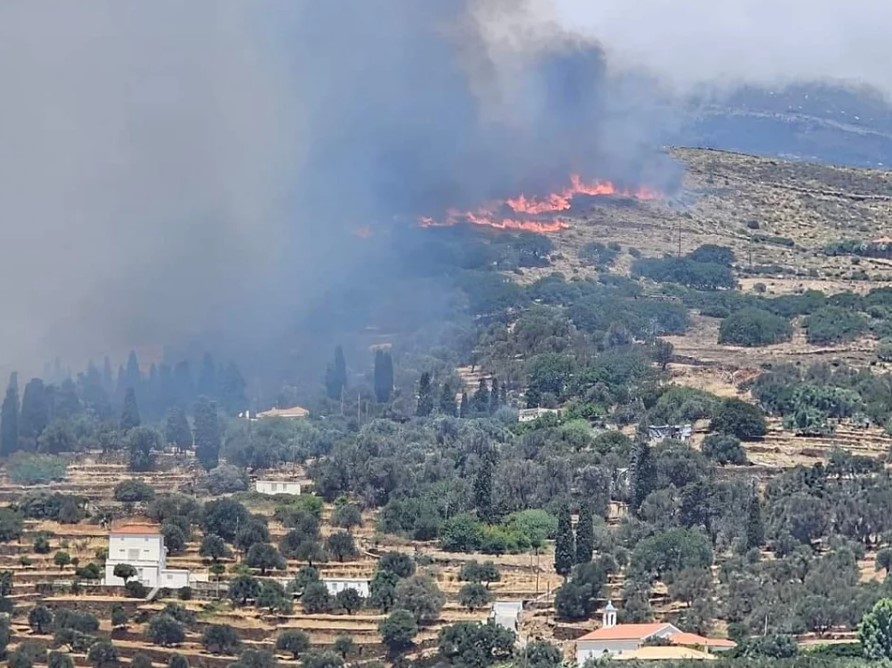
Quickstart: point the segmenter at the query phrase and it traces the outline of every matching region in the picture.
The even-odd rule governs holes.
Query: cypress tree
[[[168,444],[173,444],[179,451],[190,450],[193,446],[193,435],[185,410],[181,407],[174,407],[167,415],[165,426],[165,439]]]
[[[575,541],[575,563],[580,564],[592,562],[594,547],[594,532],[593,513],[591,509],[587,504],[583,504],[580,510],[576,528]]]
[[[434,389],[431,382],[431,376],[429,372],[422,372],[419,382],[418,395],[416,415],[420,417],[428,416],[433,412],[434,404]]]
[[[102,375],[102,386],[108,398],[114,391],[114,381],[113,372],[110,360],[108,356],[105,356],[104,359]]]
[[[217,395],[217,390],[216,367],[213,358],[210,353],[206,352],[203,356],[197,387],[198,396],[213,397]]]
[[[765,542],[765,530],[763,522],[760,502],[755,486],[749,503],[746,527],[746,539],[748,548],[758,548]]]
[[[122,432],[126,432],[140,426],[141,422],[140,415],[136,399],[134,388],[127,388],[124,398],[122,412],[119,426]]]
[[[18,417],[19,409],[17,378],[17,373],[13,372],[10,376],[9,383],[4,400],[0,409],[0,454],[9,455],[19,449],[18,441],[19,435]]]
[[[81,413],[82,407],[74,383],[69,379],[65,379],[53,394],[51,405],[51,420],[67,420]]]
[[[575,556],[575,542],[569,505],[565,503],[561,505],[558,515],[558,522],[555,546],[555,559],[554,563],[556,572],[565,577],[569,574],[574,564]]]
[[[340,398],[346,387],[347,379],[346,363],[342,348],[339,344],[335,350],[333,363],[327,366],[325,381],[327,394],[329,398],[335,400]]]
[[[391,354],[387,351],[377,350],[375,355],[374,372],[374,389],[376,400],[380,403],[385,403],[389,402],[393,391],[394,377],[393,364]]]
[[[125,372],[125,388],[133,388],[135,391],[139,386],[142,380],[142,377],[137,357],[135,351],[130,351]]]
[[[500,407],[500,386],[497,378],[493,377],[490,391],[488,411],[490,415],[494,414]]]
[[[233,416],[248,409],[248,400],[246,394],[246,389],[247,385],[238,367],[234,362],[230,362],[225,369],[220,384],[219,397],[225,412]]]
[[[219,460],[219,452],[222,438],[221,427],[216,406],[206,398],[200,397],[194,408],[194,437],[196,458],[207,471],[217,467]]]
[[[485,379],[481,378],[479,382],[478,388],[475,392],[472,399],[473,410],[476,415],[486,415],[489,411],[490,392]]]
[[[444,414],[453,417],[456,415],[456,409],[455,392],[449,381],[446,381],[442,388],[439,403],[439,411]]]
[[[469,401],[467,393],[462,390],[459,411],[459,417],[464,418],[468,417],[469,411]]]
[[[657,487],[657,475],[656,466],[653,460],[651,448],[647,444],[642,442],[637,447],[633,456],[632,467],[632,495],[631,502],[633,513],[637,514],[644,500]]]
[[[493,475],[495,452],[493,451],[484,456],[481,466],[476,475],[474,482],[474,499],[478,517],[483,521],[489,523],[493,521],[493,503],[492,499],[493,485]]]
[[[20,438],[27,441],[27,449],[34,449],[36,445],[36,440],[49,423],[50,411],[50,398],[46,387],[41,379],[33,378],[25,387],[23,393],[21,411],[19,422],[19,434]]]
[[[85,408],[96,417],[103,421],[112,416],[112,408],[107,394],[103,387],[102,375],[92,362],[89,362],[85,373],[81,379],[82,395]]]
[[[188,406],[195,400],[196,396],[195,387],[189,363],[190,362],[184,360],[179,362],[174,366],[171,379],[172,387],[172,395],[173,403],[183,406]]]

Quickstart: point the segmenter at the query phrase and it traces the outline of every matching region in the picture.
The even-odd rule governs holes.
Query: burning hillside
[[[595,197],[619,197],[645,201],[656,200],[662,197],[661,193],[648,187],[628,188],[619,187],[609,181],[584,182],[579,175],[570,176],[570,185],[561,190],[542,197],[527,197],[524,193],[515,197],[489,203],[473,211],[449,210],[444,218],[439,220],[429,217],[420,217],[419,224],[424,227],[442,227],[464,223],[491,227],[497,229],[546,233],[558,232],[569,227],[568,223],[555,215],[572,210],[575,199],[580,196]]]

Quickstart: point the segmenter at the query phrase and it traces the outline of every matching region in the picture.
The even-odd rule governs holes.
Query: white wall
[[[342,590],[351,588],[357,591],[358,594],[364,598],[368,597],[370,592],[369,588],[370,580],[360,579],[336,578],[323,578],[322,580],[331,595],[335,595]]]
[[[592,641],[577,641],[576,656],[577,663],[580,667],[587,659],[591,658],[598,659],[606,652],[614,654],[637,649],[642,645],[641,641],[635,639],[631,640],[614,640]]]
[[[132,535],[126,534],[116,535],[112,534],[110,537],[107,561],[115,563],[127,563],[135,566],[139,563],[147,564],[164,565],[166,558],[162,535]]]
[[[255,484],[255,491],[262,494],[288,494],[297,495],[301,494],[301,483],[294,481],[282,481],[258,480]]]
[[[173,589],[177,589],[190,586],[191,582],[190,571],[183,569],[164,569],[161,573],[158,585],[162,587]]]
[[[138,580],[145,586],[150,588],[157,586],[159,569],[157,565],[140,565],[136,563],[131,564],[137,571],[137,576],[129,580]],[[114,567],[116,563],[106,562],[104,584],[110,586],[125,586],[124,580],[114,576]],[[117,563],[131,563],[121,561]]]

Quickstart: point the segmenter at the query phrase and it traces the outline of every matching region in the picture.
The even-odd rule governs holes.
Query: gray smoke
[[[731,67],[735,76],[789,76],[862,74],[878,86],[885,75],[878,57],[862,72],[859,67],[890,10],[876,6],[867,18],[818,19],[812,2],[809,21],[818,23],[820,44],[805,44],[807,29],[776,34],[768,21],[725,3],[696,2],[701,18],[657,2],[535,3],[459,0],[254,0],[155,0],[151,2],[8,0],[0,5],[0,298],[4,308],[0,363],[22,367],[58,354],[73,362],[142,345],[186,346],[197,339],[242,354],[304,326],[301,316],[312,314],[314,332],[324,332],[325,306],[332,295],[369,282],[369,257],[386,255],[388,232],[416,218],[522,191],[537,192],[565,182],[569,173],[658,185],[674,176],[654,150],[675,121],[666,104],[664,81],[688,84],[713,80]],[[867,40],[826,40],[860,31]],[[370,241],[352,234],[360,226],[371,229]],[[796,45],[815,55],[792,58]]]

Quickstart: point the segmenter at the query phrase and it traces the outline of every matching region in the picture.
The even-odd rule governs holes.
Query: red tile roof
[[[132,524],[110,529],[112,530],[109,532],[113,535],[125,534],[136,535],[159,535],[160,533],[159,527],[155,525],[145,524]]]
[[[577,639],[578,641],[595,640],[628,640],[635,639],[642,640],[655,634],[670,625],[667,623],[649,623],[645,624],[620,624],[610,627],[603,627],[595,630]]]

